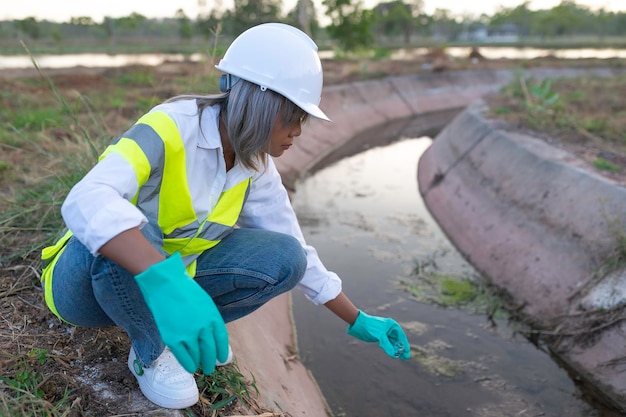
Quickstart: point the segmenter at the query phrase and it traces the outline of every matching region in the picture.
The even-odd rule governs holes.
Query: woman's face
[[[274,157],[278,157],[280,156],[293,145],[294,139],[302,134],[301,119],[298,119],[288,126],[284,126],[283,117],[279,116],[277,119],[271,134],[267,153]]]

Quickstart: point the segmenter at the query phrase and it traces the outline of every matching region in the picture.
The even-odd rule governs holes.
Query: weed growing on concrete
[[[618,219],[609,220],[610,226],[614,236],[614,249],[602,266],[596,274],[596,277],[602,278],[615,271],[626,268],[626,232],[625,225]]]
[[[593,161],[594,166],[599,169],[601,170],[614,171],[621,171],[622,167],[620,167],[612,163],[601,157],[599,157]]]

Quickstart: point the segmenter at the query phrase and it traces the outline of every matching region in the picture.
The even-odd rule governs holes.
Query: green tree
[[[433,36],[441,40],[450,40],[455,39],[458,34],[463,30],[462,24],[456,21],[456,20],[448,9],[436,9],[432,17],[431,27],[433,32]]]
[[[423,12],[417,15],[415,20],[416,24],[415,33],[420,36],[425,37],[429,36],[432,33],[433,17]]]
[[[229,15],[232,23],[232,29],[234,33],[240,33],[253,26],[263,23],[281,21],[280,12],[282,3],[281,0],[234,0],[234,6],[232,14]]]
[[[315,3],[311,0],[298,0],[293,9],[288,12],[284,20],[285,23],[295,26],[299,28],[313,38],[317,37],[315,34],[320,31],[320,26],[316,16]]]
[[[59,26],[54,26],[51,30],[50,34],[55,43],[59,43],[63,40],[63,36],[59,28]]]
[[[613,15],[612,20],[613,24],[611,26],[614,31],[610,34],[617,36],[626,36],[626,12],[621,12]]]
[[[585,10],[572,1],[564,0],[558,5],[551,9],[541,13],[538,23],[537,29],[540,35],[547,37],[551,37],[569,35],[579,32],[584,21]]]
[[[132,12],[129,16],[121,17],[116,20],[116,27],[121,29],[125,29],[131,31],[135,31],[141,27],[143,23],[147,20],[145,16],[135,12]]]
[[[110,45],[115,45],[116,41],[116,19],[106,16],[103,20],[101,25],[104,32],[109,42]]]
[[[14,25],[16,29],[26,35],[31,39],[36,40],[40,38],[41,32],[39,23],[35,17],[28,17],[21,20],[14,20]]]
[[[373,12],[370,10],[364,10],[362,0],[357,0],[323,0],[323,4],[327,10],[327,16],[331,19],[331,23],[325,28],[331,38],[336,40],[342,49],[346,51],[355,51],[361,48],[366,48],[372,45],[374,38],[372,34],[372,28],[374,21]]]
[[[70,23],[71,25],[82,26],[90,26],[95,25],[95,23],[92,17],[88,16],[79,16],[77,17],[71,17],[70,19]]]
[[[418,5],[415,3],[411,4],[400,0],[395,0],[390,2],[378,4],[374,9],[374,27],[376,32],[380,35],[391,37],[402,35],[405,45],[410,44],[412,34],[414,33],[417,22],[416,17],[421,10],[421,0]]]
[[[595,32],[601,40],[611,31],[612,14],[608,12],[603,8],[598,11],[597,17],[594,22],[595,26]]]
[[[206,15],[202,16],[198,16],[196,22],[196,26],[197,32],[203,36],[207,40],[212,38],[215,34],[216,30],[221,23],[222,19],[218,14],[217,10],[212,10]]]
[[[527,0],[514,8],[508,8],[500,7],[492,17],[489,23],[490,27],[500,26],[506,24],[515,24],[519,31],[520,35],[527,36],[531,33],[531,25],[533,18],[534,12],[529,9],[530,1]]]
[[[193,35],[193,27],[190,20],[186,15],[182,8],[176,11],[175,17],[178,23],[179,27],[179,34],[181,38],[190,41]]]
[[[84,39],[98,35],[100,27],[90,16],[77,16],[75,17],[71,17],[69,23],[64,23],[57,26],[58,37],[53,30],[52,35],[55,40],[59,40],[66,38]]]

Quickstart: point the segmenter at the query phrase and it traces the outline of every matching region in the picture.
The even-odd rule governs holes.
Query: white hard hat
[[[259,85],[263,89],[269,89],[282,95],[312,116],[325,120],[331,121],[319,107],[323,83],[323,74],[317,46],[311,38],[299,29],[289,25],[278,23],[266,23],[250,28],[237,37],[226,51],[225,55],[215,67],[219,70],[231,75]],[[228,89],[235,83],[228,75],[223,89]]]

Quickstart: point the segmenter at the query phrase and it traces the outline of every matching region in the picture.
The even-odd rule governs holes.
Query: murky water
[[[497,326],[492,326],[486,316],[469,309],[443,308],[435,304],[417,301],[402,286],[400,281],[410,281],[416,265],[435,262],[440,273],[462,277],[477,277],[476,273],[453,248],[428,212],[418,192],[416,177],[418,158],[432,141],[427,138],[404,140],[382,148],[375,148],[341,161],[320,171],[298,184],[293,203],[308,241],[316,247],[326,266],[342,277],[346,294],[361,308],[370,314],[394,317],[406,328],[412,347],[412,358],[406,362],[389,359],[375,344],[363,343],[345,334],[346,325],[323,307],[316,307],[298,292],[294,291],[294,311],[301,355],[306,366],[311,370],[336,416],[357,417],[469,416],[492,417],[517,416],[598,417],[603,414],[587,404],[568,375],[546,354],[515,333],[505,320],[496,320]]]

